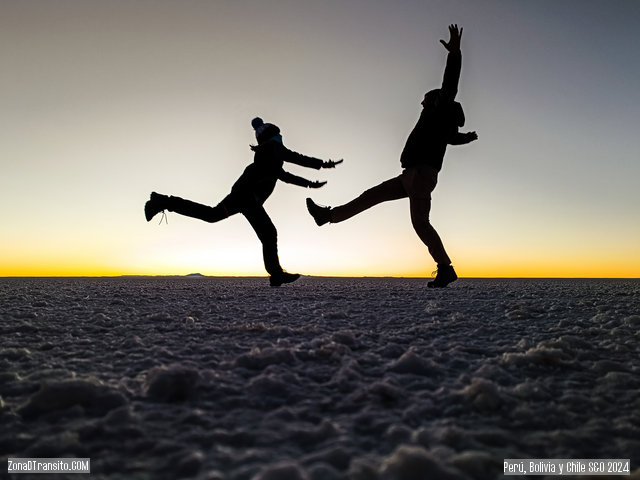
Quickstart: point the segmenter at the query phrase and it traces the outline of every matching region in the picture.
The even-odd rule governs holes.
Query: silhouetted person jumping
[[[454,101],[458,88],[462,58],[460,48],[462,29],[455,25],[449,25],[450,42],[440,41],[448,52],[442,87],[426,93],[422,102],[423,110],[416,125],[408,138],[401,156],[401,166],[405,169],[399,176],[386,181],[366,191],[352,201],[337,207],[321,207],[307,197],[307,208],[319,226],[329,223],[338,223],[346,220],[379,203],[409,197],[412,224],[419,237],[427,247],[438,266],[436,278],[428,283],[428,287],[444,287],[456,280],[457,276],[442,242],[438,234],[429,221],[429,215],[431,204],[431,193],[436,186],[438,174],[441,169],[447,144],[456,145],[466,144],[477,139],[476,132],[459,133],[458,128],[464,125],[465,119],[461,105]]]
[[[177,197],[164,195],[152,192],[145,206],[145,216],[148,222],[157,214],[165,210],[213,223],[220,221],[238,213],[244,215],[256,233],[262,244],[265,267],[270,276],[270,286],[277,286],[297,280],[301,275],[285,272],[279,262],[277,243],[277,230],[263,207],[264,203],[273,191],[278,180],[308,188],[320,188],[327,182],[310,181],[287,172],[283,168],[283,161],[315,169],[334,167],[343,161],[324,161],[320,159],[306,156],[290,150],[283,145],[280,129],[275,125],[263,122],[261,118],[256,117],[251,122],[255,132],[258,145],[250,148],[255,152],[253,163],[248,166],[232,187],[231,192],[215,207],[204,205]]]

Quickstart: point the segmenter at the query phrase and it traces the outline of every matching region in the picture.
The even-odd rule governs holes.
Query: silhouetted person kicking
[[[145,206],[145,216],[148,222],[158,213],[167,210],[212,223],[220,221],[240,212],[249,222],[262,243],[265,268],[270,276],[270,286],[277,286],[297,280],[301,275],[285,272],[279,262],[277,243],[277,230],[263,207],[264,203],[273,191],[278,180],[308,188],[320,188],[327,182],[310,181],[287,172],[283,168],[283,161],[314,169],[331,168],[343,161],[324,161],[320,159],[306,156],[287,149],[283,144],[279,128],[256,117],[251,121],[259,144],[250,148],[255,152],[253,163],[248,166],[232,187],[231,192],[215,207],[204,205],[173,196],[167,196],[152,192]]]
[[[429,221],[429,215],[431,204],[431,193],[436,186],[438,174],[441,169],[447,144],[458,145],[465,144],[478,139],[475,132],[459,133],[457,128],[464,125],[464,115],[461,105],[454,100],[457,93],[461,67],[461,58],[460,43],[463,29],[451,24],[449,28],[450,37],[449,42],[440,40],[448,52],[442,87],[426,93],[422,102],[423,110],[416,125],[408,138],[401,156],[401,164],[404,169],[400,175],[366,191],[349,203],[336,207],[322,207],[307,198],[307,208],[319,226],[329,223],[338,223],[346,220],[379,203],[409,197],[412,224],[419,237],[427,247],[438,266],[436,278],[428,283],[428,287],[444,287],[456,280],[457,276],[438,234]]]

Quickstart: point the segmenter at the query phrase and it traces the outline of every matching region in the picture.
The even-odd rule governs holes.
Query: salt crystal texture
[[[0,461],[16,457],[90,457],[92,474],[104,479],[289,480],[347,480],[502,479],[504,458],[631,458],[631,478],[640,478],[640,280],[501,280],[461,279],[446,289],[427,289],[425,279],[305,278],[276,290],[263,278],[130,278],[2,278],[0,287]]]

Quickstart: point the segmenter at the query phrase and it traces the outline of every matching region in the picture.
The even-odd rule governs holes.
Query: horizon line
[[[237,279],[242,278],[268,278],[268,275],[208,275],[196,273],[189,274],[134,274],[92,275],[0,275],[0,279],[21,278],[132,278],[233,278]],[[565,279],[569,280],[578,279],[609,280],[617,279],[622,280],[640,280],[640,276],[633,277],[619,276],[600,277],[582,276],[460,276],[459,279]],[[433,278],[432,276],[398,275],[301,275],[302,278],[323,278],[368,279],[426,279]]]

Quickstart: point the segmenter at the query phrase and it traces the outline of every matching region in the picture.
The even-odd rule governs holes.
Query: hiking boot
[[[286,283],[291,283],[295,281],[300,278],[300,274],[294,274],[282,271],[284,272],[276,274],[270,276],[270,287],[278,287]]]
[[[149,221],[157,214],[164,211],[167,207],[166,205],[168,200],[167,196],[152,192],[150,196],[150,200],[145,203],[144,211],[146,220]]]
[[[325,207],[317,205],[311,198],[307,198],[306,201],[307,208],[309,212],[314,219],[317,225],[321,226],[331,221],[330,207]]]
[[[433,281],[428,282],[427,286],[430,288],[443,288],[453,282],[458,278],[456,273],[454,269],[450,264],[445,266],[439,266],[437,271],[437,275]]]

